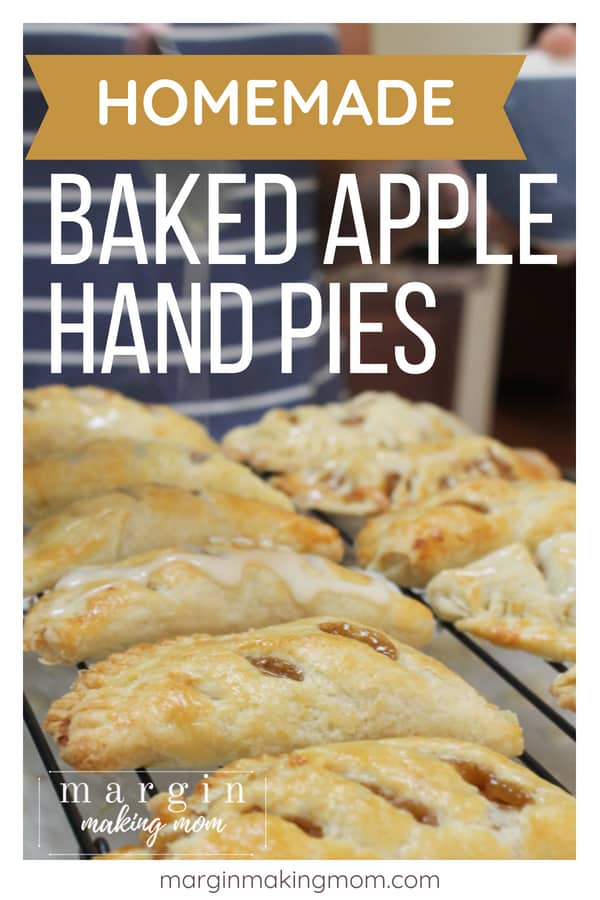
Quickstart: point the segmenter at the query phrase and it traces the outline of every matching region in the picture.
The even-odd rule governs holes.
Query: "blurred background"
[[[575,263],[559,266],[474,266],[473,244],[467,232],[460,237],[446,240],[438,267],[424,267],[425,246],[417,244],[400,254],[396,265],[380,270],[380,277],[390,281],[390,291],[408,280],[422,280],[432,285],[439,303],[435,310],[419,312],[419,319],[436,339],[438,356],[431,372],[417,376],[404,375],[391,363],[387,376],[350,376],[348,380],[352,393],[368,388],[393,390],[415,399],[432,401],[457,410],[478,430],[488,431],[508,444],[537,446],[548,453],[563,467],[571,471],[575,465]],[[383,24],[341,25],[345,52],[416,53],[518,52],[532,45],[546,25],[521,23],[497,24]],[[369,301],[374,320],[384,321],[384,335],[372,336],[378,347],[364,358],[393,360],[393,345],[402,338],[388,297],[382,295]],[[359,280],[370,280],[363,268]],[[369,335],[363,338],[368,348]]]

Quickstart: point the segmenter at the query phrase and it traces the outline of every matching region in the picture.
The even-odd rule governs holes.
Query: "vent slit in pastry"
[[[291,817],[286,815],[285,819],[298,827],[298,828],[311,837],[320,839],[323,838],[324,833],[322,827],[307,819],[299,816]]]
[[[192,451],[189,453],[189,457],[192,462],[196,464],[202,464],[208,459],[210,455],[206,453],[197,451]]]
[[[488,515],[491,511],[490,507],[482,502],[470,501],[466,499],[462,500],[452,500],[438,504],[441,506],[460,507],[467,509],[470,509],[483,515]]]
[[[294,825],[310,837],[321,839],[324,835],[323,828],[312,821],[301,816],[279,815],[278,818],[282,819]],[[254,804],[253,806],[243,810],[244,815],[252,813],[260,813],[264,815],[264,808]]]
[[[263,673],[276,677],[287,678],[297,681],[304,681],[304,674],[299,667],[288,661],[272,656],[264,656],[262,657],[247,657],[248,661]]]
[[[402,799],[393,795],[390,791],[372,782],[364,781],[359,781],[358,783],[397,809],[408,812],[418,823],[431,826],[438,826],[439,822],[436,814],[417,799],[405,798]]]
[[[487,800],[498,805],[520,809],[532,802],[532,797],[519,786],[498,779],[496,775],[472,762],[462,760],[450,759],[447,760],[467,783],[475,787]]]
[[[385,476],[384,482],[383,491],[386,496],[391,497],[398,484],[399,484],[403,476],[399,473],[393,472]]]
[[[347,426],[351,426],[362,425],[365,421],[364,417],[360,416],[350,416],[340,420],[340,424]]]
[[[320,630],[324,632],[360,641],[366,644],[377,652],[382,654],[393,660],[397,660],[397,652],[395,646],[384,636],[369,629],[345,622],[329,622],[319,625]]]
[[[121,485],[114,487],[114,493],[125,495],[123,496],[129,497],[135,499],[137,495],[136,490],[132,487],[128,487]]]

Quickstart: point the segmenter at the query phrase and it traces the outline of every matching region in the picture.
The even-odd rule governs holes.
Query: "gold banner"
[[[27,155],[27,159],[225,159],[524,159],[524,155],[503,107],[525,57],[518,55],[406,55],[402,56],[248,55],[192,56],[36,55],[27,57],[49,108]]]

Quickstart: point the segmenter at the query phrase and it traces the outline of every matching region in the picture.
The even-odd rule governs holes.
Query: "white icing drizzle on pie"
[[[234,587],[242,583],[246,566],[258,566],[272,572],[284,581],[293,596],[301,603],[307,603],[320,592],[335,591],[358,595],[378,605],[389,604],[390,596],[399,593],[398,587],[380,576],[354,569],[344,569],[319,556],[292,552],[280,549],[271,550],[256,548],[245,550],[229,550],[218,554],[180,551],[165,551],[137,566],[118,566],[110,567],[92,566],[79,568],[65,575],[57,584],[53,593],[57,603],[48,613],[55,615],[82,610],[90,596],[118,582],[129,581],[145,583],[154,572],[168,564],[185,563],[197,568],[212,580],[225,587]],[[60,597],[59,591],[68,592],[66,597]]]

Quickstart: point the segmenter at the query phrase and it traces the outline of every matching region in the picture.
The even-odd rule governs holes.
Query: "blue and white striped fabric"
[[[173,328],[169,338],[169,372],[155,374],[156,344],[156,282],[172,282],[185,316],[186,301],[182,293],[183,253],[177,244],[165,265],[155,265],[150,248],[148,265],[137,265],[133,249],[121,248],[107,266],[99,266],[97,257],[77,266],[50,266],[50,172],[77,172],[89,179],[93,189],[91,219],[96,243],[101,240],[115,172],[132,172],[145,235],[153,235],[154,205],[149,180],[139,163],[127,161],[27,161],[24,166],[24,384],[28,387],[59,381],[71,385],[94,383],[119,390],[139,399],[170,403],[180,410],[203,421],[217,438],[232,426],[255,420],[270,406],[325,401],[339,397],[341,379],[328,372],[328,334],[325,322],[314,340],[305,340],[294,353],[294,374],[284,376],[280,371],[280,285],[282,281],[315,281],[318,277],[316,163],[308,161],[238,162],[234,167],[247,175],[246,184],[231,188],[236,210],[242,213],[241,224],[225,226],[223,251],[251,251],[246,266],[212,266],[210,281],[239,282],[252,291],[254,348],[252,365],[242,374],[229,375],[189,374]],[[293,24],[277,25],[223,25],[171,25],[169,37],[181,53],[303,54],[337,52],[334,26]],[[294,180],[298,193],[298,248],[293,260],[282,266],[253,266],[252,262],[252,183],[256,172],[282,172]],[[130,25],[42,25],[38,24],[25,27],[25,53],[126,53],[132,37]],[[99,374],[117,282],[134,282],[152,375],[139,374],[135,357],[116,357],[111,375]],[[77,322],[82,318],[82,282],[95,283],[95,375],[83,375],[81,335],[63,335],[63,374],[50,376],[50,282],[63,282],[63,320]],[[46,106],[25,60],[24,65],[24,150],[30,145]],[[241,321],[238,303],[225,297],[223,319],[224,359],[238,359]],[[268,247],[277,251],[284,225],[283,192],[274,190],[267,198]],[[308,302],[300,296],[294,310],[294,324],[302,325],[308,318]],[[203,367],[208,368],[208,320],[203,317]],[[131,343],[129,324],[123,322],[118,343]]]

